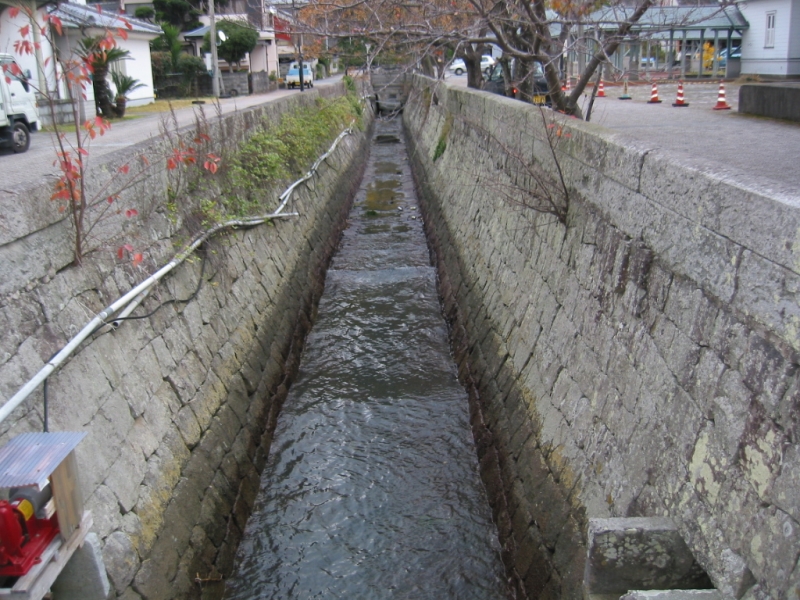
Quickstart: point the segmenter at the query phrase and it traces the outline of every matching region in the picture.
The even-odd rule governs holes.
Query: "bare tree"
[[[303,27],[318,34],[337,37],[358,35],[368,38],[375,52],[389,52],[433,76],[443,76],[443,65],[453,56],[464,59],[469,87],[480,88],[483,83],[479,60],[493,44],[502,50],[504,72],[522,100],[532,101],[536,95],[535,79],[542,73],[553,108],[568,115],[583,117],[580,100],[601,65],[610,65],[610,59],[624,41],[636,41],[652,33],[688,26],[692,21],[691,13],[663,10],[655,0],[613,0],[600,3],[576,0],[388,0],[311,0],[304,10]],[[564,79],[564,58],[567,54],[579,56],[575,85],[568,92],[561,90]],[[648,12],[656,16],[649,19],[646,29],[636,26]],[[731,0],[723,0],[713,9],[721,12]]]

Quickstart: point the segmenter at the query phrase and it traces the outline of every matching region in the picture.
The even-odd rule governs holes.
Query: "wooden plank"
[[[92,517],[90,511],[84,511],[80,523],[68,540],[56,546],[47,562],[43,561],[24,576],[20,578],[12,588],[0,588],[0,597],[12,600],[41,600],[49,591],[54,582],[74,553],[77,548],[81,546],[92,525]],[[56,541],[55,539],[48,548],[46,552],[50,552]]]
[[[83,510],[83,500],[79,485],[76,456],[74,450],[58,465],[50,477],[51,485],[55,502],[60,532],[64,539],[69,538],[77,527],[79,527]]]
[[[47,547],[41,556],[41,562],[36,564],[23,576],[19,578],[11,589],[12,592],[18,592],[22,590],[26,590],[31,587],[53,558],[64,543],[64,542],[58,535]]]

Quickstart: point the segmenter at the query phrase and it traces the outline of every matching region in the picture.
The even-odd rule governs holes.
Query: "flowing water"
[[[238,552],[236,571],[226,587],[226,598],[235,599],[389,598],[498,600],[507,596],[497,537],[481,481],[469,424],[467,397],[456,376],[412,182],[399,120],[378,121],[366,175],[349,217],[348,226],[328,272],[315,326],[308,337],[298,376],[281,411],[258,497]]]

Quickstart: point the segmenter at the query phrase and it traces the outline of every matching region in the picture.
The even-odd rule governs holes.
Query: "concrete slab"
[[[103,561],[99,538],[96,533],[90,533],[85,538],[84,545],[75,552],[53,585],[51,589],[56,598],[60,600],[106,600],[110,594],[111,590]]]
[[[646,591],[630,591],[619,599],[621,600],[723,600],[722,594],[717,590],[648,590]]]
[[[590,519],[588,534],[588,554],[584,577],[585,590],[590,594],[624,594],[630,590],[667,590],[677,588],[711,588],[710,583],[706,574],[697,564],[672,520],[667,518],[654,517],[650,518],[626,518]]]

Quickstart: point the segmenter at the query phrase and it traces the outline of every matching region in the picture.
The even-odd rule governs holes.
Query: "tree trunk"
[[[476,58],[474,54],[465,55],[463,59],[467,71],[468,81],[468,87],[475,89],[481,89],[483,81],[483,75],[480,68],[481,60],[480,54]]]
[[[109,119],[115,117],[115,111],[110,96],[110,90],[106,78],[108,74],[108,67],[97,68],[96,66],[93,76],[93,87],[97,114]]]
[[[119,118],[123,118],[126,110],[127,98],[123,96],[117,96],[114,111],[115,115]]]
[[[421,68],[423,74],[429,77],[437,78],[439,74],[436,66],[435,59],[429,55],[425,55],[422,60],[420,64]]]

